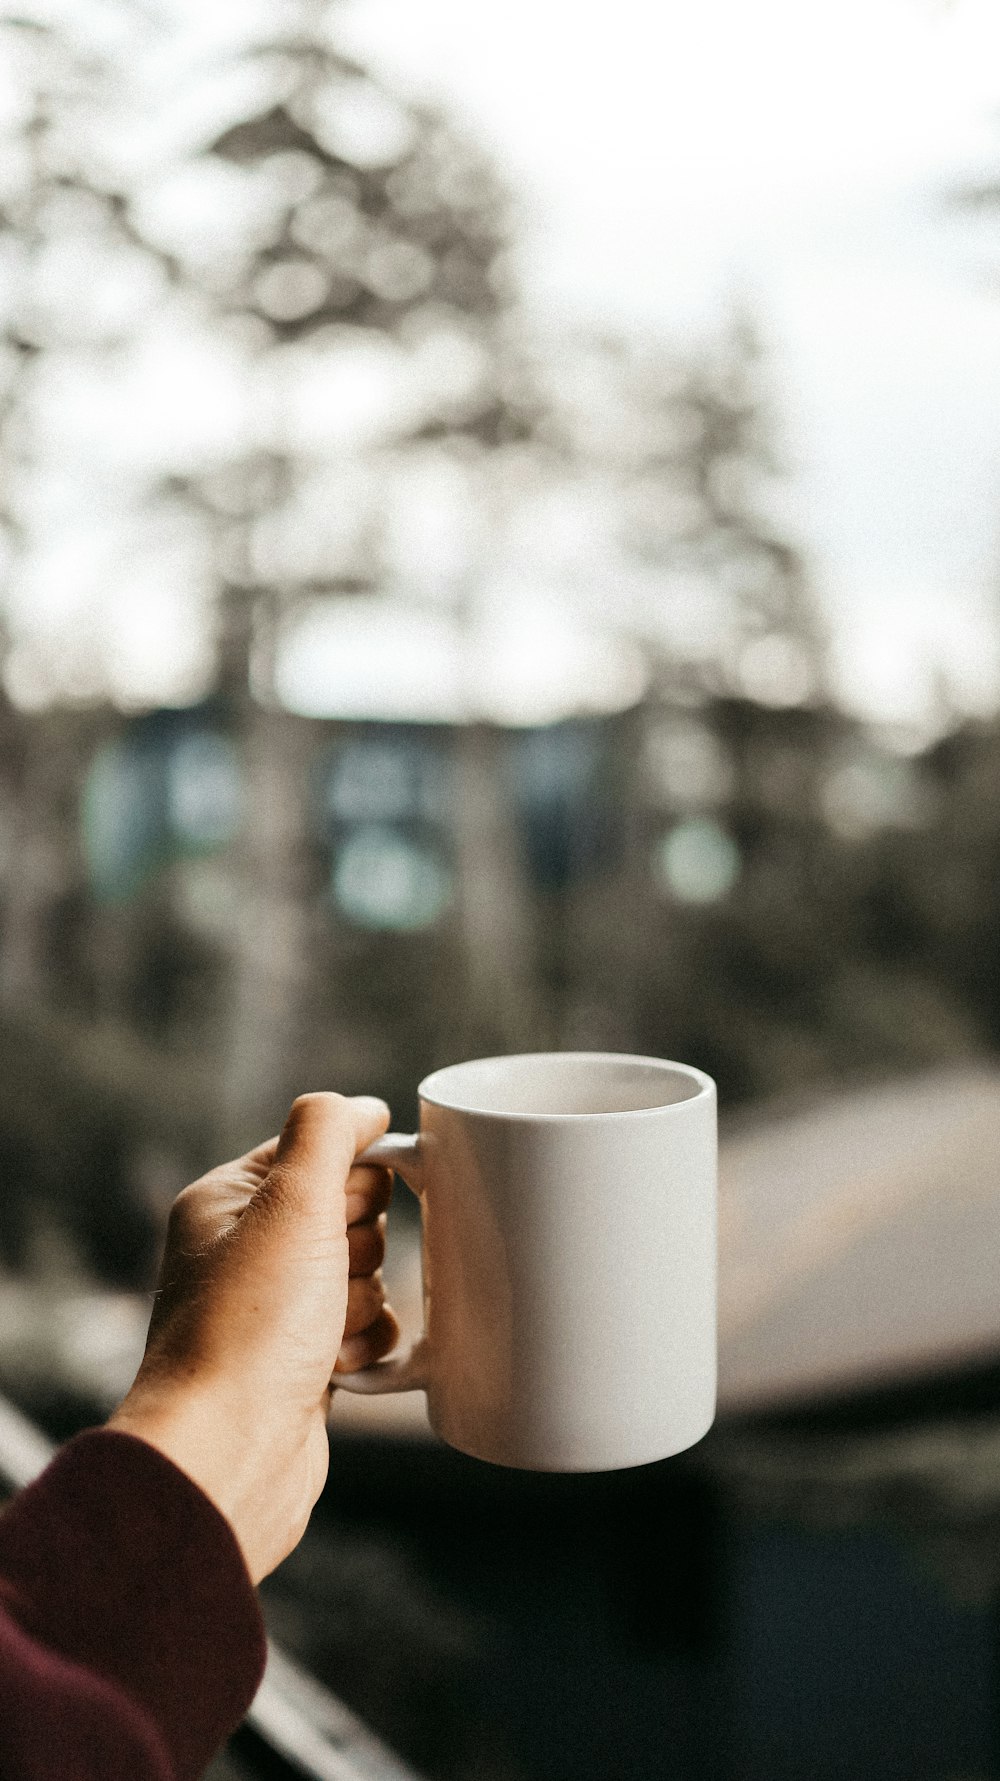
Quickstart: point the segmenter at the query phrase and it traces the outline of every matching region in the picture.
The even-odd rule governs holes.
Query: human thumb
[[[269,1215],[293,1219],[300,1231],[316,1230],[327,1237],[344,1233],[346,1218],[345,1188],[349,1171],[357,1156],[389,1127],[389,1109],[381,1099],[367,1096],[347,1097],[334,1093],[320,1092],[299,1096],[292,1106],[282,1132],[271,1169],[256,1198],[266,1205]]]

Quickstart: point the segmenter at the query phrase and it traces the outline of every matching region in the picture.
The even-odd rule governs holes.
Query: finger
[[[335,1368],[334,1379],[338,1372],[353,1372],[373,1364],[391,1351],[398,1341],[400,1331],[398,1322],[390,1306],[384,1305],[375,1322],[359,1334],[346,1338],[342,1344]]]
[[[174,1200],[168,1217],[168,1242],[188,1252],[203,1249],[230,1228],[244,1211],[254,1191],[251,1185],[234,1182],[221,1174],[206,1177],[185,1188]]]
[[[384,1214],[375,1220],[350,1226],[348,1230],[349,1256],[349,1276],[356,1277],[374,1274],[381,1266],[384,1259],[386,1223]]]
[[[274,1162],[258,1194],[262,1216],[277,1212],[280,1218],[292,1217],[303,1234],[313,1229],[327,1240],[331,1232],[343,1231],[346,1221],[345,1188],[353,1159],[389,1126],[389,1112],[384,1102],[371,1097],[346,1098],[333,1092],[302,1095],[294,1102],[279,1140]]]
[[[376,1165],[355,1165],[349,1173],[346,1189],[346,1213],[348,1225],[368,1221],[384,1211],[390,1203],[393,1187],[392,1171]]]
[[[347,1311],[344,1328],[344,1337],[357,1335],[376,1321],[385,1303],[385,1290],[381,1274],[377,1272],[349,1280]]]

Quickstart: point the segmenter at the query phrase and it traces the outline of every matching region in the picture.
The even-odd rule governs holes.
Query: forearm
[[[263,1673],[265,1644],[260,1612],[237,1541],[224,1518],[190,1479],[145,1442],[115,1431],[96,1431],[70,1443],[37,1482],[15,1499],[0,1519],[0,1769],[12,1781],[120,1781],[193,1781],[247,1709]]]

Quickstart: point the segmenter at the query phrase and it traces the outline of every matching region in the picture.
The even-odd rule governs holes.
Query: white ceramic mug
[[[425,1389],[431,1426],[447,1443],[468,1454],[503,1465],[554,1471],[596,1471],[637,1465],[676,1454],[704,1436],[714,1417],[716,1380],[716,1098],[713,1080],[694,1068],[657,1059],[600,1053],[547,1053],[477,1060],[441,1069],[420,1083],[420,1135],[386,1135],[359,1158],[394,1168],[421,1199],[425,1332],[409,1353],[353,1374],[336,1375],[337,1386],[359,1393]]]

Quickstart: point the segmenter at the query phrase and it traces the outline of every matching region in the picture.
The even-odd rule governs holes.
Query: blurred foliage
[[[592,507],[611,506],[614,532],[632,576],[623,615],[643,640],[664,686],[696,686],[773,705],[798,705],[827,695],[827,634],[802,552],[778,527],[788,485],[776,448],[766,362],[752,322],[738,314],[717,340],[681,356],[654,342],[608,339],[583,342],[563,361],[562,399],[553,402],[553,424],[568,459],[583,468]]]
[[[208,144],[205,158],[226,164],[257,197],[244,238],[202,248],[185,270],[208,296],[218,326],[241,329],[278,391],[286,379],[350,366],[352,356],[384,343],[398,384],[409,384],[395,411],[355,455],[375,457],[374,476],[362,487],[357,509],[338,525],[325,524],[317,509],[338,498],[327,452],[302,444],[294,415],[244,458],[213,467],[207,477],[173,481],[170,490],[198,504],[213,525],[222,642],[230,684],[268,686],[267,651],[294,610],[322,598],[369,594],[392,578],[384,547],[400,463],[424,450],[492,450],[529,437],[535,410],[504,325],[513,300],[505,264],[512,207],[490,164],[432,108],[403,102],[332,46],[335,6],[303,8],[298,25],[249,50],[242,59],[264,77],[261,106]],[[256,644],[259,651],[249,671],[241,651]],[[248,601],[254,609],[250,625],[242,609]]]
[[[616,1049],[689,1059],[718,1078],[724,1108],[952,1062],[1000,1044],[1000,727],[941,713],[935,738],[893,735],[848,719],[830,698],[825,627],[787,508],[764,354],[745,316],[693,355],[650,341],[538,336],[516,293],[517,210],[493,166],[444,116],[403,99],[341,51],[336,4],[303,0],[220,56],[156,73],[170,35],[159,15],[121,1],[59,21],[0,20],[13,82],[0,127],[0,529],[7,593],[0,619],[0,916],[0,1266],[36,1283],[42,1309],[89,1282],[147,1287],[166,1207],[186,1179],[276,1127],[293,1093],[318,1085],[385,1094],[408,1130],[421,1075],[466,1055],[539,1048]],[[267,1586],[272,1626],[432,1773],[510,1773],[467,1707],[495,1655],[493,1623],[443,1599],[413,1556],[338,1524],[314,1535]],[[563,603],[598,649],[594,709],[557,723],[329,721],[296,716],[280,699],[281,647],[318,610],[446,612],[489,683],[499,678],[486,620],[514,598]],[[74,522],[110,511],[119,531],[97,574],[133,574],[136,601],[163,576],[210,645],[178,708],[124,710],[109,698],[100,598],[59,662],[30,662],[19,628],[48,550],[49,589],[76,566]],[[235,393],[227,420],[202,423],[220,363]],[[148,350],[160,383],[148,414],[135,368]],[[183,425],[164,426],[163,383],[177,376]],[[522,645],[548,670],[545,638]],[[386,1658],[405,1682],[386,1695]]]
[[[160,77],[164,21],[124,1],[63,22],[0,21],[13,77],[0,171],[3,338],[0,344],[0,520],[10,552],[8,698],[0,701],[0,1021],[13,1060],[0,1106],[6,1181],[0,1248],[16,1266],[44,1265],[46,1218],[69,1226],[84,1269],[141,1279],[162,1205],[186,1174],[273,1127],[303,1083],[385,1092],[405,1124],[426,1069],[474,1053],[575,1045],[687,1057],[716,1074],[727,1103],[959,1057],[1000,1041],[996,726],[950,726],[934,747],[863,729],[831,704],[825,628],[785,506],[764,354],[746,317],[692,356],[652,342],[538,336],[517,296],[517,209],[489,161],[434,109],[405,100],[342,52],[336,4],[298,3],[227,51]],[[484,619],[514,597],[563,602],[597,646],[598,695],[626,661],[642,668],[622,693],[563,723],[330,723],[293,716],[277,695],[282,643],[318,608],[443,610],[497,678]],[[183,709],[125,713],[107,700],[99,601],[49,685],[26,682],[17,629],[53,535],[74,563],[72,521],[105,505],[120,528],[110,573],[141,559],[169,581],[212,635],[208,666]],[[130,409],[146,386],[129,378],[160,330],[170,346],[157,375],[182,379],[179,432]],[[202,424],[199,377],[222,364],[236,394],[225,419]],[[440,512],[446,539],[421,557],[423,527]]]
[[[373,591],[386,579],[385,532],[391,522],[401,457],[492,451],[530,438],[538,406],[511,328],[510,200],[487,160],[432,108],[399,99],[338,49],[336,0],[307,0],[280,13],[272,30],[188,75],[188,102],[218,116],[233,91],[256,101],[225,129],[188,131],[144,165],[115,152],[116,134],[127,146],[144,99],[141,60],[155,54],[157,25],[123,0],[110,47],[94,48],[79,22],[1,21],[15,76],[15,103],[7,121],[3,221],[8,274],[0,448],[9,469],[4,519],[15,536],[36,529],[39,475],[52,454],[46,411],[75,362],[93,372],[98,359],[123,364],[156,313],[227,350],[245,387],[259,393],[233,438],[157,474],[156,452],[138,454],[119,492],[148,524],[191,538],[217,614],[220,677],[232,690],[245,690],[250,653],[258,691],[267,691],[279,629],[303,604]],[[307,437],[301,414],[304,387],[318,384],[327,412],[351,398],[350,375],[359,368],[392,383],[391,409],[352,450],[350,489],[336,444]],[[202,88],[219,95],[206,109]]]

